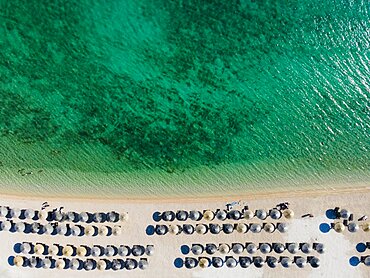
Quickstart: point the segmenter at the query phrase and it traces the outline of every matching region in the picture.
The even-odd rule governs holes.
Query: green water
[[[0,0],[0,172],[10,168],[18,176],[29,169],[74,171],[78,173],[97,172],[104,174],[142,173],[146,175],[173,175],[180,178],[197,169],[209,169],[216,176],[221,173],[212,170],[222,166],[243,165],[248,169],[237,174],[246,176],[245,189],[249,181],[256,180],[263,187],[263,180],[296,179],[334,180],[339,172],[345,179],[370,183],[370,5],[368,1],[327,0],[275,1],[244,0],[180,1],[159,0],[115,1],[35,1]],[[179,191],[175,184],[168,184],[169,190]],[[226,193],[232,185],[222,188]],[[42,182],[41,178],[30,183]]]

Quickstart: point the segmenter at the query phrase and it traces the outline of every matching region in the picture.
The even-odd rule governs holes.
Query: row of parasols
[[[187,221],[185,220],[199,221],[203,219],[209,221],[216,219],[222,221],[229,219],[233,220],[248,219],[246,220],[252,219],[255,217],[261,220],[264,220],[268,217],[275,220],[281,219],[283,215],[286,219],[290,219],[294,217],[294,212],[290,209],[282,210],[275,208],[268,211],[260,209],[254,211],[250,210],[245,210],[241,211],[237,210],[232,210],[230,211],[218,209],[216,211],[208,210],[204,210],[203,212],[196,210],[187,211],[183,210],[174,211],[154,212],[153,215],[153,220],[157,222],[161,221],[161,220],[170,222],[171,221]]]
[[[50,246],[42,243],[38,243],[34,244],[29,242],[24,242],[22,243],[18,243],[14,245],[14,250],[16,253],[31,254],[41,255],[60,256],[65,256],[69,257],[73,256],[86,257],[90,256],[95,257],[108,256],[106,257],[119,256],[123,257],[130,256],[134,256],[136,257],[146,255],[153,256],[154,252],[154,246],[152,245],[142,246],[144,245],[135,245],[131,246],[123,245],[117,246],[111,245],[103,246],[99,245],[95,245],[91,247],[84,245],[75,246],[73,245],[68,245],[62,246],[58,244],[54,244]]]
[[[147,269],[148,265],[148,258],[141,258],[138,260],[132,258],[122,259],[115,259],[111,260],[105,259],[98,259],[100,260],[90,259],[83,260],[76,258],[69,259],[67,258],[59,258],[55,259],[51,257],[47,257],[43,258],[34,256],[31,257],[19,256],[14,257],[12,256],[8,258],[9,264],[19,267],[41,268],[46,269],[61,269],[84,270],[88,271],[97,269],[100,270],[110,270],[110,269],[115,271],[120,270],[132,270],[138,268],[142,270]]]
[[[146,227],[146,235],[164,235],[168,233],[175,235],[183,234],[190,235],[195,233],[200,234],[205,234],[209,233],[214,234],[218,234],[222,232],[225,234],[230,234],[236,231],[239,233],[246,233],[249,231],[253,233],[260,233],[262,230],[268,233],[272,233],[277,230],[281,233],[287,232],[288,228],[287,223],[276,223],[278,224],[270,223],[253,223],[249,224],[243,223],[237,223],[233,224],[227,223],[221,224],[213,223],[208,224],[198,224],[194,225],[190,224],[176,225],[158,225],[154,226],[150,225]]]
[[[71,211],[65,213],[57,210],[51,211],[27,209],[12,208],[4,206],[0,206],[0,217],[11,218],[18,218],[22,220],[26,219],[35,220],[43,220],[51,222],[53,221],[60,222],[67,221],[76,223],[80,222],[87,223],[93,223],[91,222],[99,223],[110,222],[114,223],[127,221],[129,216],[127,212],[120,213],[113,211],[107,213],[103,212],[97,212],[93,213],[87,212],[83,212],[79,213]]]
[[[204,268],[212,267],[219,268],[225,265],[229,268],[234,268],[238,266],[242,268],[247,268],[253,265],[258,268],[262,268],[265,264],[266,265],[271,268],[276,268],[280,263],[284,268],[288,268],[294,264],[300,268],[304,268],[308,263],[314,268],[320,267],[320,261],[317,257],[313,256],[304,257],[300,256],[296,256],[293,258],[285,257],[280,257],[268,256],[264,258],[260,256],[250,257],[245,257],[245,256],[236,258],[232,256],[226,256],[225,258],[217,257],[208,258],[204,257],[195,258],[189,257],[184,258],[186,259],[178,258],[175,259],[174,264],[176,268],[180,268],[184,267],[188,269],[192,269],[197,267]]]
[[[191,247],[186,245],[182,245],[180,249],[182,254],[186,255],[190,253],[190,252],[194,255],[201,255],[205,253],[209,255],[212,255],[218,252],[222,254],[227,254],[231,252],[236,254],[240,254],[246,251],[246,252],[250,254],[254,254],[259,251],[263,254],[267,254],[273,252],[280,254],[287,250],[289,253],[294,254],[298,253],[300,251],[306,254],[310,253],[314,250],[320,254],[324,253],[324,245],[321,243],[315,243],[311,244],[306,242],[300,243],[294,243],[296,242],[288,243],[260,243],[257,245],[251,242],[245,243],[234,243],[230,244],[222,243],[217,245],[213,243],[209,243],[204,245],[200,244],[193,244]]]
[[[25,222],[13,222],[11,219],[6,221],[0,221],[0,231],[6,231],[24,233],[28,234],[31,233],[42,235],[44,234],[48,235],[79,236],[109,236],[113,235],[116,236],[121,235],[122,231],[122,227],[118,225],[114,225],[113,227],[104,225],[98,226],[93,225],[89,225],[85,226],[77,224],[77,225],[61,223],[48,223],[44,225],[38,222],[29,223]]]
[[[367,222],[360,225],[354,222],[347,223],[337,222],[335,223],[331,223],[330,226],[333,230],[339,233],[341,233],[345,231],[345,230],[347,226],[348,231],[352,233],[356,232],[360,230],[361,227],[364,232],[369,232],[370,230],[370,223]]]

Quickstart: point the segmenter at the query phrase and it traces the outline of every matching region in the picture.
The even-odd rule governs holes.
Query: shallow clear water
[[[15,177],[28,178],[27,172],[41,174],[53,170],[106,174],[141,173],[154,177],[151,190],[156,194],[156,175],[175,175],[171,183],[167,183],[168,191],[181,192],[175,181],[198,169],[213,169],[226,165],[231,169],[236,165],[245,167],[239,173],[247,190],[249,183],[265,186],[263,181],[286,180],[293,182],[296,177],[305,180],[334,180],[338,173],[343,173],[343,179],[369,182],[370,178],[370,108],[370,6],[368,1],[255,1],[249,0],[241,1],[93,1],[56,1],[50,2],[30,1],[0,1],[0,139],[1,169],[12,169]],[[203,184],[195,179],[193,191]],[[27,183],[42,183],[42,176]],[[220,172],[211,170],[212,174],[222,179]],[[228,192],[232,186],[223,185],[223,191]]]

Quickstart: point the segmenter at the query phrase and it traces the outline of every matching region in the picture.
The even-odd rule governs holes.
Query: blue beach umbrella
[[[179,258],[176,258],[174,261],[174,266],[177,268],[182,268],[184,264],[184,263],[183,259]]]

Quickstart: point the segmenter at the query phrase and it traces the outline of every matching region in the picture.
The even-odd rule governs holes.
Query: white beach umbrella
[[[108,232],[108,228],[107,227],[103,225],[104,226],[99,227],[99,235],[102,236],[107,236]]]
[[[294,254],[298,252],[299,251],[299,247],[298,244],[294,243],[290,243],[289,245],[288,243],[287,250],[292,254]]]
[[[46,259],[42,259],[42,263],[41,264],[44,269],[47,269],[51,267],[51,263],[52,263],[50,259],[48,258],[44,258]]]
[[[0,206],[0,217],[6,217],[6,216],[8,213],[8,209],[6,207],[2,206]]]
[[[144,270],[148,268],[148,263],[147,259],[140,259],[138,263],[139,269]]]
[[[80,266],[81,265],[81,261],[78,259],[74,258],[72,259],[71,259],[69,267],[73,270],[77,270]]]
[[[105,249],[105,255],[108,257],[110,257],[114,256],[115,250],[112,246],[107,246]]]
[[[65,216],[64,213],[60,212],[61,211],[56,211],[54,214],[54,220],[60,222],[64,221],[65,220]]]
[[[83,246],[79,246],[76,251],[77,255],[81,257],[85,257],[87,253],[87,249]]]
[[[261,219],[262,220],[266,219],[267,215],[267,212],[266,211],[262,209],[258,209],[257,211],[256,209],[256,214],[257,218]]]
[[[172,224],[170,225],[169,226],[169,233],[175,235],[177,235],[178,234],[180,230],[179,231],[179,226],[177,225]]]
[[[260,248],[261,253],[265,254],[270,253],[272,249],[270,244],[266,243],[263,243],[261,244],[259,250]]]
[[[233,252],[236,254],[241,254],[244,250],[244,248],[242,244],[238,243],[237,243],[233,245],[232,248]]]
[[[199,267],[204,268],[210,267],[209,266],[210,264],[209,259],[205,258],[201,258],[199,261]]]
[[[257,246],[253,243],[249,243],[248,245],[247,243],[246,249],[249,254],[253,254],[257,252]]]
[[[94,267],[94,261],[91,259],[87,259],[87,260],[83,262],[84,268],[84,269],[88,271],[93,269]]]
[[[292,264],[292,260],[288,257],[282,257],[280,261],[281,265],[285,268],[289,268]]]
[[[17,222],[15,225],[15,229],[17,232],[21,232],[21,233],[25,231],[25,223],[21,222]]]
[[[311,245],[308,243],[304,243],[301,245],[301,249],[303,253],[307,254],[311,253],[312,249]]]
[[[91,250],[91,254],[93,257],[97,257],[100,256],[104,254],[104,252],[103,248],[102,248],[98,246],[94,246],[94,248],[93,246]]]
[[[31,225],[31,232],[34,233],[38,233],[40,230],[41,224],[37,222],[33,222]]]
[[[250,225],[250,231],[253,233],[257,233],[261,232],[262,228],[260,224],[254,223]]]
[[[339,222],[337,222],[336,224],[335,222],[334,229],[335,231],[339,233],[343,232],[345,229],[345,227],[343,223]]]
[[[237,262],[235,258],[231,257],[227,259],[225,263],[228,268],[235,268],[237,266]]]
[[[131,270],[135,268],[135,265],[136,261],[132,259],[127,259],[126,262],[126,268],[127,270]]]
[[[43,231],[44,233],[49,235],[53,233],[54,229],[54,227],[49,223],[47,223],[47,224],[43,226]]]
[[[208,221],[209,221],[213,220],[215,216],[214,215],[213,211],[209,210],[206,210],[203,215],[203,218]]]
[[[95,232],[95,228],[91,225],[87,225],[89,226],[86,226],[85,231],[85,235],[88,236],[93,236]]]
[[[10,210],[10,214],[11,218],[19,218],[20,214],[21,214],[21,210],[18,208],[13,208]]]
[[[24,254],[29,254],[31,252],[32,248],[32,247],[31,243],[25,242],[23,242],[20,247],[21,252]]]
[[[125,262],[121,259],[113,259],[111,265],[111,269],[115,271],[119,270],[123,267],[124,263]]]
[[[97,212],[93,214],[93,221],[97,223],[99,223],[103,222],[103,214],[99,212]]]
[[[82,222],[87,222],[89,220],[89,216],[87,212],[81,212],[79,215],[79,221]]]
[[[74,224],[71,228],[71,234],[74,236],[78,236],[80,235],[82,231],[80,227],[81,226],[75,225]]]
[[[148,256],[153,256],[154,254],[154,246],[152,245],[147,245],[145,252]]]
[[[54,256],[58,255],[59,251],[59,247],[55,245],[51,245],[50,247],[49,245],[48,252],[50,256]]]
[[[320,265],[320,260],[316,257],[312,257],[309,262],[312,267],[315,268],[319,267]]]
[[[200,219],[202,216],[200,212],[196,210],[192,210],[191,212],[190,210],[189,217],[190,219],[194,221],[196,221],[200,220]]]
[[[38,217],[39,219],[44,221],[46,220],[48,216],[48,212],[43,210],[39,210],[41,211],[38,211]]]
[[[98,270],[105,270],[107,266],[106,262],[104,261],[106,260],[100,260],[97,262],[97,266]]]
[[[66,224],[60,223],[59,224],[56,229],[58,234],[60,235],[64,235],[66,234],[68,229],[67,228]]]
[[[370,266],[370,256],[366,256],[368,257],[365,257],[364,261],[363,261],[366,266]]]
[[[74,212],[70,211],[66,213],[66,219],[68,219],[68,221],[74,222],[76,218],[77,217],[78,217]]]
[[[107,217],[107,221],[110,222],[117,222],[118,219],[119,221],[119,214],[113,211],[109,212],[108,211]]]
[[[65,260],[63,259],[57,259],[55,265],[57,269],[64,269],[65,267]]]
[[[212,255],[216,253],[218,248],[217,247],[214,243],[208,243],[210,244],[206,244],[205,250],[207,254]]]
[[[118,254],[121,256],[126,256],[128,255],[130,251],[128,247],[123,245],[121,245],[118,249]]]
[[[38,262],[38,259],[35,257],[30,257],[32,258],[28,259],[29,265],[29,267],[33,268],[37,266]]]
[[[216,214],[216,218],[221,221],[225,220],[227,218],[227,214],[225,210],[219,210]]]
[[[122,212],[121,214],[120,212],[119,219],[121,222],[127,222],[129,219],[129,214],[126,212]]]
[[[297,257],[295,260],[296,265],[300,268],[302,268],[306,265],[306,261],[307,262],[305,258],[301,257]]]
[[[253,218],[254,217],[254,213],[250,210],[246,210],[243,215],[244,218],[248,220]]]
[[[226,254],[230,252],[230,246],[228,244],[222,243],[224,244],[220,244],[218,249],[221,254]]]
[[[320,243],[317,243],[314,248],[317,252],[321,254],[325,252],[325,249],[324,244]]]
[[[282,214],[280,210],[276,209],[272,209],[270,212],[270,214],[269,214],[272,219],[276,220],[281,218]]]
[[[24,214],[25,218],[30,219],[34,218],[35,216],[35,210],[31,209],[27,209]]]
[[[281,233],[286,233],[288,231],[288,227],[286,223],[278,223],[277,226],[278,231]]]
[[[117,225],[115,225],[112,230],[112,233],[114,236],[118,236],[122,234],[122,227]]]
[[[203,224],[197,224],[196,227],[196,232],[199,234],[205,234],[207,231],[207,227]]]
[[[294,213],[291,209],[287,209],[283,211],[283,214],[286,219],[292,219],[294,217]]]
[[[348,219],[349,218],[351,213],[346,209],[342,209],[340,212],[340,217],[346,219]]]
[[[203,248],[202,246],[198,244],[194,244],[191,249],[191,250],[194,255],[198,255],[202,254],[204,249]]]
[[[0,227],[1,225],[1,230],[6,231],[10,231],[12,225],[10,221],[2,221]]]
[[[24,262],[24,261],[23,257],[19,256],[16,256],[14,259],[14,265],[18,267],[22,267]]]
[[[283,253],[284,252],[286,248],[284,247],[286,246],[281,243],[275,243],[273,246],[274,251],[279,254]]]
[[[67,245],[63,247],[62,252],[64,256],[72,256],[73,252],[74,251],[72,246],[68,245]]]
[[[359,226],[358,224],[354,222],[350,222],[348,225],[348,230],[352,233],[357,232],[359,230]]]
[[[45,249],[44,245],[39,243],[40,244],[36,244],[34,248],[34,252],[38,255],[42,255],[44,253]]]

